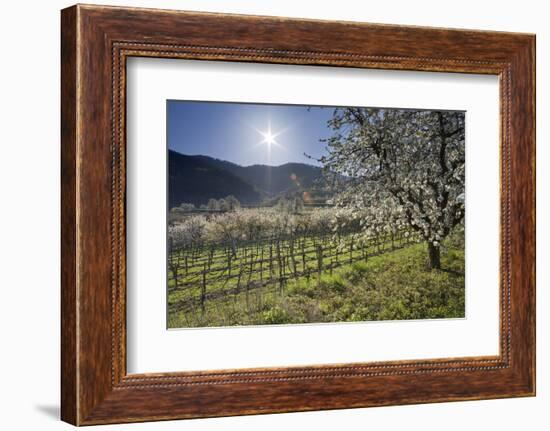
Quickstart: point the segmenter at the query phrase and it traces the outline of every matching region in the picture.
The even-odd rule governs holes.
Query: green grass
[[[465,305],[464,272],[464,248],[463,235],[445,241],[441,256],[442,270],[428,270],[426,247],[424,243],[415,244],[350,264],[345,265],[317,277],[318,274],[287,281],[282,290],[278,283],[233,295],[206,302],[204,312],[197,306],[182,312],[169,307],[168,327],[224,326],[302,323],[369,321],[464,317]],[[169,295],[169,304],[175,304],[183,295],[198,294],[195,288],[185,293],[172,291]]]

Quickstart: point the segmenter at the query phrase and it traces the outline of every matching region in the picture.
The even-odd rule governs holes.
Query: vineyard
[[[465,115],[463,111],[444,111],[358,107],[333,107],[327,110],[310,106],[276,107],[302,119],[303,131],[315,135],[314,139],[283,135],[289,147],[275,141],[279,134],[257,129],[259,142],[243,142],[235,122],[228,122],[217,106],[209,102],[200,108],[212,111],[193,124],[201,134],[206,154],[188,155],[203,150],[184,135],[174,139],[174,148],[169,144],[169,189],[167,282],[168,302],[167,324],[169,328],[393,320],[463,317],[465,308],[464,218],[465,214]],[[231,104],[222,106],[241,116],[260,112],[269,116],[265,106]],[[180,112],[195,112],[197,104],[183,104]],[[267,150],[267,165],[260,150],[263,145]],[[236,149],[230,156],[227,151],[230,145]],[[176,121],[184,122],[187,116],[182,114]]]
[[[266,305],[276,299],[280,300],[298,281],[313,289],[320,286],[324,275],[332,276],[337,269],[358,262],[367,262],[369,258],[405,247],[415,241],[408,231],[395,229],[366,237],[352,216],[332,209],[319,209],[299,214],[282,213],[274,210],[243,209],[236,212],[208,217],[194,216],[173,226],[170,231],[170,250],[168,262],[169,279],[168,284],[169,319],[176,319],[188,326],[209,326],[212,315],[244,314],[255,323],[263,323],[259,315],[266,311]],[[235,317],[227,316],[234,323]]]

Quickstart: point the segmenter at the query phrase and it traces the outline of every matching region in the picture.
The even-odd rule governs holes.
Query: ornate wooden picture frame
[[[78,5],[62,11],[61,45],[62,53],[62,135],[62,346],[61,417],[66,422],[81,425],[360,407],[525,396],[535,395],[535,39],[534,35],[263,17]],[[137,56],[147,57],[302,65],[326,65],[358,68],[491,74],[500,77],[500,210],[500,352],[498,356],[447,358],[439,359],[216,371],[133,374],[126,373],[126,234],[125,230],[126,154],[126,59]]]

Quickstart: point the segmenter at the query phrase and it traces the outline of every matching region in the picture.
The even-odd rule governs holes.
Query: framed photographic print
[[[80,425],[526,396],[535,395],[535,122],[534,35],[79,5],[62,12],[62,420]]]

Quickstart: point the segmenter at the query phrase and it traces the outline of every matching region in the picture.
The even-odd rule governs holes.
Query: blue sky
[[[326,122],[332,117],[334,107],[311,107],[295,105],[279,105],[183,101],[168,100],[167,105],[168,147],[183,154],[209,156],[246,166],[254,164],[266,164],[275,166],[290,162],[299,162],[319,165],[316,161],[306,157],[304,153],[317,158],[325,153],[325,144],[319,140],[333,135]],[[270,144],[266,141],[266,134],[270,128],[275,141]]]

